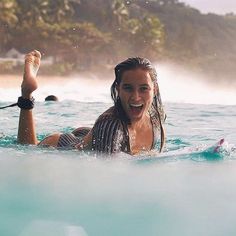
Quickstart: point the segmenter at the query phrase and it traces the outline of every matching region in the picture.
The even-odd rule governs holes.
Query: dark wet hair
[[[50,95],[46,97],[45,100],[46,101],[58,101],[58,98],[54,95]]]
[[[159,88],[157,81],[157,74],[156,70],[149,60],[145,58],[137,57],[132,57],[134,58],[129,58],[126,60],[120,63],[114,68],[115,72],[115,79],[112,85],[111,86],[111,96],[114,103],[115,108],[120,119],[127,124],[130,124],[130,121],[125,112],[122,106],[120,99],[118,95],[117,86],[119,86],[122,80],[123,73],[130,70],[141,69],[148,71],[154,84],[154,88],[155,92],[152,104],[157,114],[160,125],[161,135],[161,139],[160,152],[163,149],[165,141],[165,133],[163,125],[163,123],[166,117],[163,107],[160,95]]]

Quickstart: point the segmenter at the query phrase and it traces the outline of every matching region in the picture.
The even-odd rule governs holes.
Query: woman
[[[165,134],[163,124],[165,117],[158,86],[156,72],[149,61],[143,58],[130,58],[122,62],[115,67],[115,79],[111,87],[111,95],[114,102],[114,106],[110,108],[101,115],[100,115],[92,129],[88,128],[78,128],[70,134],[54,134],[47,137],[39,143],[36,137],[32,110],[34,100],[32,96],[32,92],[37,89],[36,75],[40,65],[41,53],[35,50],[26,55],[25,60],[24,75],[21,87],[22,95],[18,100],[18,105],[21,109],[20,114],[18,134],[18,142],[22,144],[34,144],[65,148],[72,147],[81,150],[92,150],[98,153],[106,153],[110,154],[120,152],[125,152],[131,154],[137,154],[143,151],[148,151],[155,148],[159,141],[161,152],[164,146]]]

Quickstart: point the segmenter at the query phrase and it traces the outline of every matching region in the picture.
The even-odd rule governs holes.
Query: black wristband
[[[18,102],[17,103],[18,107],[22,109],[29,110],[34,108],[34,103],[35,99],[33,97],[29,99],[23,98],[22,96],[18,98]]]

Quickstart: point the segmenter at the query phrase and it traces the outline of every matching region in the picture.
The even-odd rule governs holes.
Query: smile
[[[134,108],[142,109],[143,108],[143,104],[131,104],[129,105],[131,109]]]

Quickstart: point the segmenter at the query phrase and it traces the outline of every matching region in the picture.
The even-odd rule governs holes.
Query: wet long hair
[[[162,103],[158,84],[157,79],[157,73],[155,69],[149,60],[145,58],[137,57],[132,57],[134,58],[129,58],[126,60],[120,63],[114,68],[115,72],[115,79],[112,85],[111,86],[111,95],[112,99],[114,102],[115,109],[120,119],[127,124],[130,124],[130,120],[124,110],[122,106],[121,101],[119,97],[117,88],[120,84],[121,83],[124,72],[131,70],[138,69],[142,69],[149,72],[151,78],[154,84],[154,96],[152,104],[152,108],[154,108],[155,113],[159,122],[161,134],[161,137],[160,152],[162,151],[165,143],[165,133],[163,125],[163,123],[165,120],[166,116],[163,107]]]

